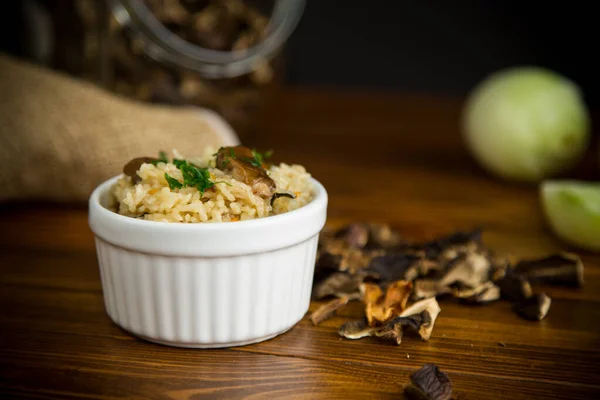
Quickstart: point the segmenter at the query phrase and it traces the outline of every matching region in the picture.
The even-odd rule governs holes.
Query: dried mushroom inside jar
[[[192,70],[189,63],[176,61],[160,62],[153,55],[155,44],[142,41],[136,32],[139,28],[134,24],[124,28],[113,22],[108,37],[111,43],[109,47],[109,61],[104,64],[110,68],[108,75],[112,79],[106,82],[110,89],[122,95],[147,102],[176,105],[189,105],[209,108],[216,111],[226,119],[240,136],[252,127],[255,118],[281,81],[283,64],[279,53],[255,60],[249,72],[231,70],[219,77]],[[201,1],[179,0],[143,0],[152,15],[169,31],[193,48],[224,52],[242,52],[264,41],[270,33],[268,16],[249,2],[238,0],[205,0]]]

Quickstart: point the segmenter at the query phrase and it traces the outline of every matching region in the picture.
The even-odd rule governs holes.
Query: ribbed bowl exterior
[[[230,257],[181,257],[150,254],[129,250],[96,238],[96,243],[104,297],[107,313],[114,322],[131,333],[150,341],[181,347],[226,347],[242,345],[266,340],[288,330],[302,319],[309,307],[318,238],[318,234],[300,243],[273,251]]]

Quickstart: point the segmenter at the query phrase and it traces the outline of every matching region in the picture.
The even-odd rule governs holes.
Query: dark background
[[[507,0],[451,0],[381,0],[359,1],[308,0],[303,19],[290,40],[287,51],[288,67],[288,79],[291,84],[341,86],[348,86],[381,90],[414,91],[453,95],[463,95],[486,75],[500,68],[517,65],[542,65],[564,74],[574,80],[582,87],[589,101],[598,104],[598,78],[600,64],[593,60],[598,44],[597,21],[591,7],[592,2],[570,1],[557,3]]]
[[[464,95],[487,74],[504,67],[519,65],[540,65],[554,70],[574,80],[583,90],[589,104],[598,106],[600,88],[596,77],[600,70],[600,65],[595,54],[598,48],[596,13],[591,10],[593,2],[575,1],[551,3],[547,1],[483,0],[476,1],[462,0],[380,0],[360,1],[308,0],[302,20],[286,48],[287,80],[290,85],[328,86],[365,89],[432,93],[446,95]],[[0,40],[0,50],[18,54],[22,38],[17,30],[8,27],[20,24],[20,0],[4,1],[0,19],[5,31]]]

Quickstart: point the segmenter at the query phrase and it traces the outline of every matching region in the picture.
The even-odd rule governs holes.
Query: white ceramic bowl
[[[89,200],[89,224],[96,237],[96,244],[106,310],[112,320],[127,331],[146,340],[173,346],[205,348],[238,346],[267,340],[289,330],[304,317],[309,307],[319,232],[325,224],[328,198],[324,187],[315,180],[316,196],[312,202],[299,209],[280,215],[240,222],[183,224],[140,220],[120,215],[106,208],[110,188],[119,177],[115,177],[98,186]]]

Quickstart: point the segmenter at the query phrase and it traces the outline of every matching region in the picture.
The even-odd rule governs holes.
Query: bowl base
[[[244,346],[269,340],[285,333],[293,328],[296,324],[293,325],[275,333],[253,339],[242,341],[218,343],[201,343],[169,341],[157,339],[133,332],[123,328],[127,333],[142,340],[153,343],[171,347],[185,348],[208,349],[224,348]]]

